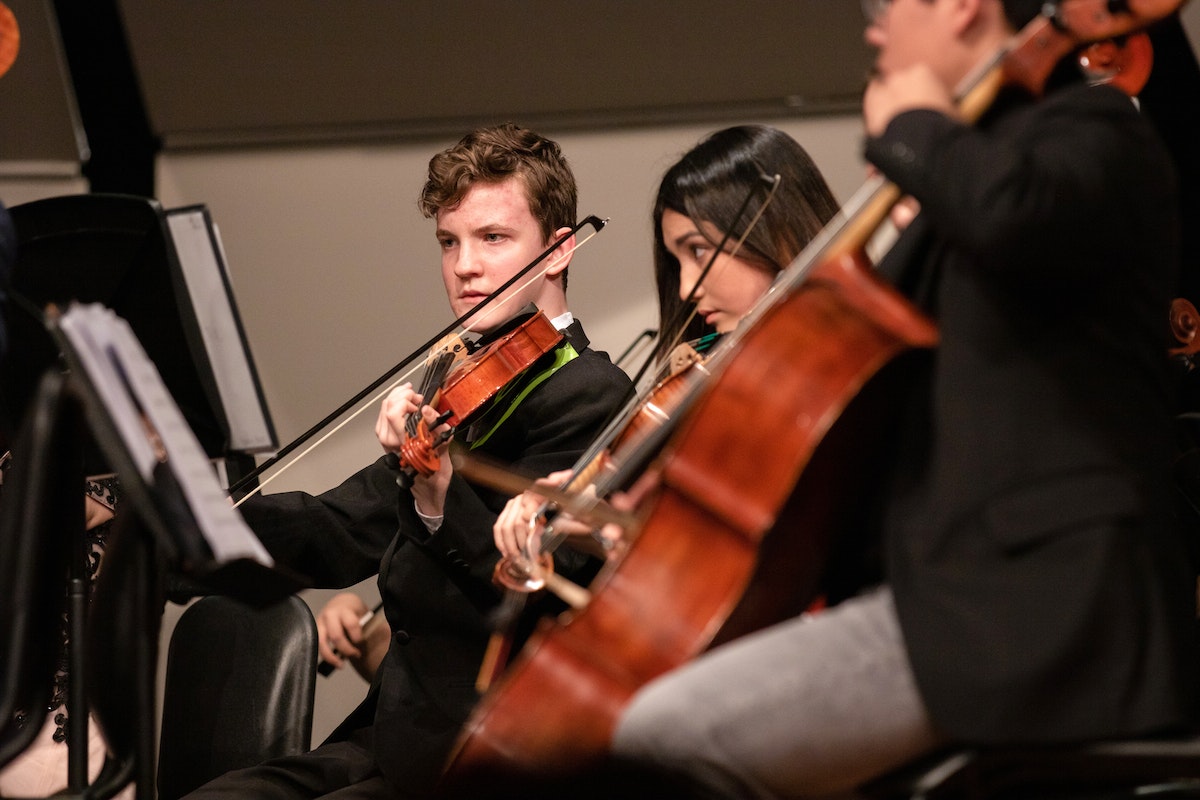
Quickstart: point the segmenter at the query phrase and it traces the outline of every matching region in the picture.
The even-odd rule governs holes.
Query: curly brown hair
[[[531,211],[548,242],[558,228],[571,226],[575,223],[577,204],[577,188],[575,178],[557,143],[534,132],[511,123],[504,124],[481,128],[468,133],[455,145],[433,156],[429,162],[428,177],[418,200],[418,206],[426,218],[434,218],[439,210],[452,208],[459,204],[472,185],[478,182],[497,183],[515,175],[523,179]]]

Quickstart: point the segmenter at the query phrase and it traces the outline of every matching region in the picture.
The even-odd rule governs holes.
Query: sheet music
[[[158,459],[142,419],[143,414],[159,437],[169,467],[185,496],[185,500],[215,559],[222,562],[245,557],[271,567],[274,561],[230,503],[200,445],[126,321],[100,304],[75,305],[59,319],[59,326],[76,351],[78,357],[116,425],[139,470],[149,484]]]
[[[93,386],[107,410],[139,473],[145,481],[149,482],[158,459],[149,440],[139,412],[127,390],[119,373],[110,362],[108,354],[109,344],[105,329],[87,322],[101,306],[77,306],[59,318],[58,326],[71,343]]]

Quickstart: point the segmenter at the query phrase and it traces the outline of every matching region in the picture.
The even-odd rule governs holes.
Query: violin
[[[431,475],[440,468],[440,458],[435,450],[452,434],[454,429],[468,421],[500,392],[542,356],[557,347],[564,337],[541,311],[537,311],[512,329],[474,353],[463,357],[461,344],[444,348],[426,371],[426,382],[437,386],[429,403],[440,414],[435,428],[445,423],[450,428],[435,438],[423,419],[416,420],[398,458],[398,467],[405,472]],[[430,388],[423,386],[421,394],[430,398]]]
[[[640,469],[656,450],[656,436],[662,431],[668,429],[671,421],[680,410],[687,385],[693,380],[701,380],[709,375],[705,359],[688,344],[677,345],[669,357],[669,369],[667,375],[656,383],[606,450],[595,461],[585,476],[596,485],[597,494],[603,496],[628,483],[632,473]]]
[[[507,670],[481,700],[466,723],[442,778],[452,790],[490,785],[504,776],[550,776],[595,765],[606,753],[620,712],[640,686],[711,647],[796,614],[815,599],[832,539],[855,529],[863,504],[856,487],[870,484],[882,466],[895,401],[939,339],[935,324],[874,273],[863,249],[901,195],[899,189],[878,175],[870,180],[789,266],[721,350],[708,359],[709,380],[686,380],[669,435],[648,471],[657,484],[636,507],[637,530],[621,558],[610,560],[591,585],[591,602],[552,620],[544,620]],[[1119,14],[1108,0],[1068,0],[1052,6],[1055,18],[1037,17],[959,93],[959,114],[976,121],[1005,84],[1017,83],[1038,94],[1055,66],[1084,43],[1129,33],[1175,10],[1178,0],[1130,0]]]
[[[688,343],[678,345],[668,361],[670,371],[642,397],[636,398],[611,422],[579,460],[569,479],[558,488],[539,487],[537,491],[547,499],[532,515],[529,526],[543,526],[535,546],[518,555],[501,557],[493,571],[493,582],[504,591],[501,606],[493,616],[494,627],[476,681],[477,690],[484,693],[505,668],[513,647],[512,639],[519,615],[525,611],[525,596],[547,588],[570,607],[583,609],[591,599],[589,591],[554,574],[553,553],[567,537],[554,529],[554,518],[563,511],[598,525],[612,522],[623,529],[633,529],[634,518],[607,505],[602,499],[646,463],[643,459],[658,449],[650,439],[670,418],[679,395],[678,383],[688,369],[703,370],[703,359]],[[498,466],[467,456],[456,461],[456,471],[465,478],[515,496],[529,489],[533,483]],[[606,549],[615,545],[602,542]],[[578,490],[585,485],[590,491]]]
[[[619,487],[636,471],[645,466],[645,461],[662,443],[653,437],[670,419],[680,392],[675,391],[679,377],[692,369],[702,372],[703,359],[697,350],[706,350],[721,338],[714,332],[689,343],[677,344],[664,359],[668,373],[643,396],[634,398],[589,447],[560,492],[587,485],[592,491],[592,497],[601,498]],[[673,330],[676,334],[660,341],[633,379],[635,385],[640,382],[654,355],[684,334],[695,312],[694,305],[688,310],[698,288],[728,244],[730,255],[738,252],[776,194],[782,179],[777,175],[772,178],[762,177],[769,192],[738,238],[732,234],[762,187],[754,185],[745,194],[730,223],[674,319],[663,321],[664,331]],[[536,553],[527,551],[519,557],[505,557],[497,565],[494,575],[495,582],[510,592],[531,592],[541,589],[549,578],[553,581],[551,552],[565,539],[550,526],[550,517],[559,509],[545,502],[530,520],[531,528],[540,522],[544,527]],[[495,635],[477,685],[482,692],[490,683],[492,670],[503,666],[493,653],[500,646],[507,652],[507,644],[498,646]],[[486,469],[494,489],[507,490],[514,485],[499,469],[476,468],[471,462],[463,462],[467,472],[474,470],[482,480],[482,470]],[[601,516],[611,518],[615,513],[598,499],[590,503],[575,501],[569,503],[599,521]],[[570,605],[579,606],[585,590],[556,581],[556,593]],[[505,596],[510,613],[499,615],[502,619],[512,614],[520,604]],[[511,493],[518,494],[529,487],[521,486]],[[635,452],[642,456],[642,460],[632,457]]]
[[[481,693],[487,690],[507,665],[512,646],[511,637],[526,594],[548,588],[570,607],[583,609],[590,601],[590,592],[555,575],[552,553],[567,538],[554,529],[553,517],[562,510],[598,524],[610,522],[632,531],[635,519],[606,505],[602,498],[624,485],[630,476],[641,470],[662,443],[654,437],[665,429],[683,396],[682,386],[693,370],[704,373],[704,360],[688,342],[677,346],[668,359],[668,373],[641,398],[636,398],[598,438],[581,459],[569,480],[559,489],[537,489],[549,499],[532,515],[531,524],[539,523],[544,526],[535,551],[501,558],[494,568],[493,581],[506,591],[497,620],[497,630],[490,639],[475,686]],[[527,489],[529,484],[499,468],[465,458],[457,467],[460,475],[515,495]],[[590,487],[590,494],[576,490],[580,486]]]

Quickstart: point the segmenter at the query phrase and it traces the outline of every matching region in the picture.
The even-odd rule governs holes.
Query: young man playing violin
[[[1006,86],[975,125],[962,120],[955,99],[964,78],[1003,48],[1043,5],[1039,0],[877,0],[868,4],[867,40],[877,50],[876,73],[865,92],[866,157],[920,206],[919,214],[878,268],[938,324],[940,339],[928,371],[903,401],[896,463],[881,495],[886,582],[825,611],[787,621],[722,646],[645,686],[622,712],[613,743],[618,757],[696,776],[710,793],[739,798],[815,796],[841,793],[943,745],[1040,745],[1158,734],[1189,726],[1195,697],[1194,575],[1173,513],[1171,400],[1164,327],[1176,269],[1174,182],[1170,160],[1150,125],[1118,90],[1054,74],[1041,97],[1014,85]]]
[[[246,519],[276,559],[310,576],[318,586],[345,588],[376,573],[392,638],[366,699],[323,744],[309,753],[234,772],[207,784],[188,797],[393,798],[426,795],[439,775],[462,724],[478,696],[474,686],[490,633],[487,617],[501,596],[491,577],[499,556],[492,539],[492,524],[507,497],[468,482],[453,471],[443,443],[437,471],[399,482],[395,459],[387,455],[322,495],[287,493],[251,499],[242,508]],[[432,159],[419,207],[435,221],[447,296],[456,317],[472,309],[566,233],[576,221],[576,181],[556,143],[515,125],[478,129]],[[454,446],[468,447],[520,471],[538,474],[571,466],[631,391],[628,378],[602,353],[593,351],[565,301],[570,241],[543,263],[550,267],[515,286],[470,321],[487,338],[533,302],[566,336],[453,435]],[[395,389],[382,404],[375,430],[386,453],[399,453],[410,416],[420,414],[433,427],[439,414],[408,384]],[[358,642],[353,618],[365,608],[323,616],[321,652],[329,660]],[[567,550],[556,555],[556,568],[570,576],[585,565],[585,557]]]

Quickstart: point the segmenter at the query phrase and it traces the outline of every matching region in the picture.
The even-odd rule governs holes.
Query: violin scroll
[[[542,552],[534,559],[518,558],[503,558],[498,561],[493,573],[493,580],[495,584],[511,592],[530,593],[538,591],[545,586],[547,577],[554,572],[553,554],[549,552]]]
[[[407,466],[419,474],[426,476],[434,474],[440,467],[440,458],[435,450],[444,442],[448,435],[436,437],[432,435],[426,423],[422,418],[417,426],[416,433],[408,438],[401,447],[398,464],[402,468]]]

